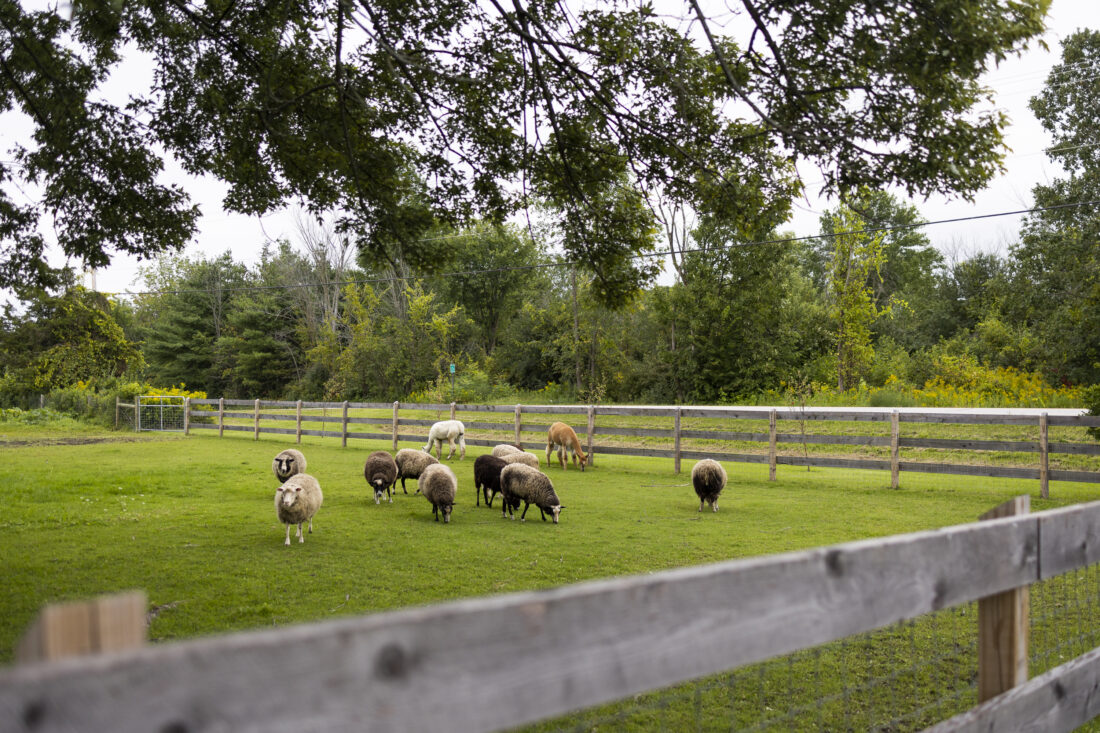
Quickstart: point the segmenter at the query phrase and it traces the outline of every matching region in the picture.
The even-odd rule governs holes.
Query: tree
[[[1054,381],[1100,383],[1100,253],[1096,244],[1100,233],[1100,214],[1094,202],[1100,199],[1100,149],[1096,146],[1094,121],[1100,113],[1100,83],[1095,70],[1100,66],[1100,31],[1084,30],[1071,35],[1063,42],[1062,61],[1051,70],[1044,90],[1030,101],[1031,108],[1054,141],[1047,154],[1068,172],[1068,177],[1032,189],[1038,210],[1026,219],[1019,244],[1012,249],[1012,296],[1010,303],[1012,319],[1029,324],[1045,352],[1046,369]]]
[[[872,278],[878,278],[878,272],[884,259],[883,242],[884,232],[866,231],[866,222],[847,205],[841,204],[835,211],[826,213],[822,218],[822,232],[831,241],[832,253],[827,274],[831,314],[835,324],[838,390],[843,391],[854,386],[861,373],[873,359],[872,328],[875,320],[887,310],[877,305],[873,297]]]
[[[456,223],[477,215],[500,221],[536,193],[561,213],[566,255],[591,271],[604,302],[623,303],[656,272],[641,255],[653,247],[652,220],[640,214],[641,192],[660,191],[670,201],[700,204],[699,178],[711,179],[724,208],[750,212],[732,183],[755,171],[764,190],[790,176],[789,166],[761,166],[762,155],[808,161],[821,169],[831,192],[897,184],[912,193],[973,194],[997,172],[1003,151],[1001,113],[974,111],[987,94],[978,81],[983,71],[1039,34],[1049,0],[961,0],[926,11],[923,4],[850,0],[743,2],[746,44],[718,35],[696,0],[683,19],[667,19],[648,3],[577,4],[539,0],[474,3],[289,0],[276,9],[261,1],[164,2],[76,2],[71,20],[9,2],[0,7],[0,112],[17,109],[34,127],[34,142],[17,148],[0,170],[0,234],[4,246],[0,287],[48,277],[38,225],[48,216],[57,222],[61,249],[91,265],[103,265],[112,249],[150,255],[180,246],[194,232],[196,212],[182,191],[156,183],[165,157],[172,156],[190,173],[215,175],[230,187],[224,205],[234,211],[260,215],[299,198],[314,212],[341,209],[340,231],[353,235],[367,261],[393,265],[395,251],[416,267],[432,267],[435,245],[422,234],[437,222]],[[116,68],[125,49],[140,53],[153,70],[152,88],[119,105],[98,96],[99,85]],[[38,184],[45,193],[41,203],[17,203],[10,190]]]
[[[0,326],[0,369],[4,375],[5,389],[27,393],[40,393],[72,385],[79,381],[91,382],[140,372],[145,365],[137,344],[127,339],[112,314],[112,304],[102,295],[77,287],[72,287],[57,297],[41,292],[30,303],[26,312],[17,315],[10,304],[6,306]]]

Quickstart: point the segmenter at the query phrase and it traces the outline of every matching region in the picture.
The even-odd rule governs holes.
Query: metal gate
[[[150,395],[141,395],[136,397],[137,431],[175,431],[182,432],[184,428],[184,397],[180,396]]]

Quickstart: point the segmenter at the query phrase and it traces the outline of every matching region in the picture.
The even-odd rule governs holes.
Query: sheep
[[[522,452],[520,448],[514,445],[508,444],[498,444],[491,451],[492,456],[502,458],[507,455]]]
[[[549,477],[538,470],[522,464],[510,464],[502,470],[500,480],[503,498],[503,508],[502,515],[514,519],[514,510],[518,508],[519,501],[523,501],[525,505],[520,521],[525,521],[525,514],[531,504],[535,504],[539,509],[544,522],[547,513],[551,514],[554,523],[558,523],[561,510],[565,508],[557,497]]]
[[[727,482],[727,475],[725,470],[718,462],[711,459],[702,459],[696,463],[692,469],[691,478],[695,492],[700,500],[699,512],[703,510],[704,503],[710,503],[714,512],[718,511],[717,501]]]
[[[319,482],[311,475],[301,473],[292,476],[278,488],[275,497],[275,507],[279,521],[286,524],[286,534],[285,545],[290,546],[290,526],[296,524],[299,543],[305,543],[301,525],[308,521],[311,534],[313,517],[322,504],[323,496]]]
[[[475,495],[479,507],[483,491],[487,506],[491,507],[492,501],[500,491],[500,473],[507,464],[506,460],[490,455],[482,455],[475,458],[474,467]]]
[[[273,472],[280,483],[284,483],[292,476],[306,471],[306,460],[303,454],[299,451],[295,449],[285,449],[276,455],[273,460],[272,467]]]
[[[429,430],[428,441],[423,450],[430,454],[434,443],[437,448],[437,458],[442,461],[442,444],[445,439],[449,446],[448,461],[453,457],[455,450],[455,441],[457,440],[460,451],[460,460],[464,459],[466,447],[464,438],[465,428],[462,422],[457,420],[447,420],[434,423]]]
[[[457,491],[457,479],[453,471],[447,465],[436,463],[426,467],[420,477],[418,484],[418,490],[432,504],[435,521],[439,522],[439,514],[442,513],[444,523],[449,523]]]
[[[427,466],[438,463],[436,458],[422,451],[413,449],[401,449],[394,456],[394,460],[397,467],[397,474],[393,482],[393,486],[395,490],[397,479],[401,480],[403,492],[409,494],[404,481],[408,478],[419,479],[423,471]]]
[[[565,453],[571,454],[575,466],[579,460],[580,470],[584,471],[588,458],[581,449],[579,440],[574,430],[563,422],[555,422],[549,428],[546,452],[547,456],[547,464],[549,468],[552,451],[556,448],[559,462],[563,470],[566,470],[567,462],[564,457]]]
[[[538,456],[532,453],[524,451],[520,451],[505,455],[502,460],[509,464],[516,463],[520,463],[538,469],[540,464]]]
[[[376,505],[380,504],[383,493],[387,496],[389,503],[393,503],[391,490],[396,481],[398,470],[397,464],[387,451],[377,451],[371,453],[366,460],[364,470],[364,477],[374,490]]]

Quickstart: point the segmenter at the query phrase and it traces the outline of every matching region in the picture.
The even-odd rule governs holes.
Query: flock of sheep
[[[406,479],[417,479],[417,491],[431,503],[435,521],[449,522],[457,494],[458,480],[452,469],[441,463],[443,440],[449,444],[448,461],[453,457],[457,446],[461,459],[465,457],[464,425],[456,419],[432,424],[424,450],[400,449],[392,457],[387,451],[376,451],[367,456],[363,476],[373,489],[376,505],[385,498],[392,504],[398,479],[407,495]],[[548,476],[540,471],[538,456],[511,445],[502,444],[494,447],[490,455],[479,456],[474,463],[475,496],[479,507],[483,496],[488,507],[499,493],[502,498],[502,517],[512,518],[523,502],[522,522],[531,504],[538,508],[544,522],[549,515],[556,525],[563,507]],[[285,449],[275,456],[271,468],[281,484],[274,495],[278,520],[286,526],[285,545],[290,546],[290,526],[296,525],[298,542],[304,542],[302,526],[308,522],[308,531],[312,534],[312,520],[324,499],[317,478],[306,473],[307,462],[304,455],[296,449]],[[727,473],[717,461],[704,459],[696,463],[691,474],[693,487],[700,500],[699,512],[707,502],[716,513],[718,497],[727,483]],[[546,454],[548,468],[554,451],[563,470],[567,467],[566,455],[583,472],[588,460],[573,429],[564,423],[556,422],[549,427]],[[438,458],[431,455],[433,446],[437,449]]]

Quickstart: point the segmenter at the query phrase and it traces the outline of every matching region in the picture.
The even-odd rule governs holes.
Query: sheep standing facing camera
[[[509,516],[514,520],[514,512],[521,500],[525,504],[521,519],[525,521],[525,514],[531,504],[538,506],[544,522],[547,514],[551,515],[554,523],[558,523],[561,510],[565,508],[561,503],[548,476],[537,470],[521,463],[514,463],[504,467],[501,472],[500,483],[503,496],[503,505],[502,516]]]
[[[299,451],[295,449],[285,449],[276,455],[273,460],[272,467],[273,472],[280,483],[286,482],[291,476],[302,473],[305,473],[307,464],[304,455]]]
[[[391,490],[396,481],[398,473],[398,468],[395,461],[388,452],[382,451],[371,452],[366,461],[364,471],[364,477],[373,489],[376,504],[380,504],[383,494],[387,496],[389,503],[393,503]]]
[[[418,484],[418,489],[432,505],[435,521],[439,522],[439,515],[442,514],[444,523],[449,523],[454,504],[457,491],[457,479],[454,473],[448,466],[436,463],[428,466],[421,474]]]
[[[305,543],[302,528],[303,523],[309,522],[309,532],[312,533],[312,521],[313,517],[322,504],[323,498],[319,483],[316,478],[307,474],[297,474],[291,477],[278,488],[275,497],[275,507],[279,521],[286,524],[286,534],[285,545],[290,546],[290,525],[297,525],[297,536],[300,543]]]
[[[401,449],[393,457],[398,470],[392,485],[395,490],[397,479],[401,480],[403,493],[408,494],[405,482],[407,478],[419,479],[423,471],[427,466],[438,463],[437,459],[421,450],[409,449]]]
[[[718,462],[711,459],[702,459],[696,463],[692,469],[691,478],[695,492],[700,500],[699,512],[703,510],[704,503],[710,503],[714,512],[718,511],[717,501],[727,482],[727,475],[725,470]]]

